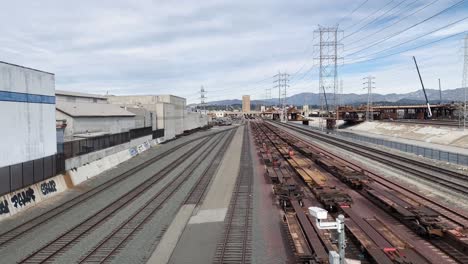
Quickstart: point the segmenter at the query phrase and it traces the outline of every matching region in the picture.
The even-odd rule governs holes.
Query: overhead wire
[[[463,18],[446,25],[439,28],[431,31],[419,36],[414,38],[398,44],[380,51],[370,54],[367,55],[356,59],[360,59],[369,57],[370,56],[376,55],[403,45],[419,39],[444,29],[448,28],[468,19],[468,16]]]
[[[462,0],[454,4],[423,20],[404,29],[390,35],[363,48],[355,52],[348,54],[344,55],[347,56],[351,56],[367,50],[370,48],[375,46],[390,39],[403,33],[411,29],[428,21],[462,4],[466,0]]]
[[[357,8],[353,9],[353,11],[347,15],[342,17],[337,23],[339,25],[346,17],[350,17],[351,16],[358,10],[368,2],[370,0],[366,0],[362,2]]]
[[[363,29],[367,27],[371,24],[377,21],[399,6],[407,0],[403,0],[400,2],[396,4],[398,5],[396,5],[385,12],[381,15],[375,18],[358,29],[351,33],[343,37],[343,40],[351,36],[352,36],[357,33]]]
[[[370,17],[374,15],[376,13],[381,11],[379,10],[381,10],[391,3],[395,1],[393,0],[392,0],[387,3],[387,4],[380,8],[376,11],[373,12],[366,17],[360,20],[356,23],[355,23],[352,25],[346,28],[343,29],[346,31],[352,28],[357,25],[358,25],[362,22],[366,20]]]
[[[361,38],[361,39],[353,41],[353,42],[347,44],[347,47],[351,46],[352,47],[352,45],[363,40],[367,40],[369,37],[374,36],[379,33],[386,29],[395,25],[399,23],[407,18],[412,16],[421,11],[422,11],[427,8],[439,1],[441,0],[433,0],[435,1],[429,3],[421,8],[416,10],[415,11],[400,18],[392,24],[386,26]],[[414,3],[419,1],[420,0],[416,0],[404,8],[406,8],[410,5]],[[351,50],[355,48],[351,48],[350,48]]]
[[[410,48],[400,51],[394,53],[372,58],[354,62],[349,63],[345,63],[345,65],[357,64],[381,59],[400,54],[413,50],[428,46],[454,37],[461,35],[464,35],[468,33],[468,31],[462,31],[464,32],[459,32],[442,38],[414,47]]]

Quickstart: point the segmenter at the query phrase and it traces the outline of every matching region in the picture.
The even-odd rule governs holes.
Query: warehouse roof
[[[107,98],[107,97],[99,95],[84,93],[68,91],[59,90],[55,90],[55,94],[58,95],[71,96],[75,97],[92,98],[104,99],[105,101]]]
[[[39,70],[37,69],[24,66],[11,63],[3,61],[0,61],[1,64],[5,64],[8,65],[22,68],[35,71],[48,74],[53,75],[55,74],[53,73],[48,72],[41,70]]]
[[[125,116],[132,117],[136,115],[117,105],[109,104],[85,103],[68,102],[60,101],[56,101],[56,109],[70,116],[75,117],[108,117]]]

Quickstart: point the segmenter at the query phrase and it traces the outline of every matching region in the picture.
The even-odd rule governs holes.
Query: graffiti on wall
[[[22,191],[15,194],[11,197],[11,201],[14,207],[16,208],[23,207],[35,201],[36,199],[36,197],[32,188],[28,188],[28,189]]]
[[[133,157],[137,155],[138,153],[137,149],[135,148],[130,148],[129,151],[131,156]]]
[[[50,180],[50,181],[45,182],[41,184],[40,188],[43,195],[48,195],[48,194],[57,192],[56,184],[54,180]]]
[[[9,207],[8,201],[6,200],[2,200],[4,201],[0,201],[0,215],[7,214],[10,212]]]

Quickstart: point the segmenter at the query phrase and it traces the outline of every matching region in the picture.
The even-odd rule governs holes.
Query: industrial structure
[[[0,218],[27,208],[35,203],[38,190],[36,184],[41,184],[45,180],[51,179],[57,184],[66,178],[56,175],[67,174],[69,184],[78,184],[116,165],[149,148],[151,144],[155,144],[172,139],[181,134],[207,126],[208,116],[186,111],[186,98],[168,95],[128,96],[105,96],[76,92],[55,90],[55,76],[51,73],[12,64],[0,62],[0,106],[2,110],[1,121],[7,125],[2,132],[0,163],[0,195],[23,191],[26,198],[31,202],[24,202],[13,211],[4,203],[0,214]]]
[[[242,111],[243,113],[247,113],[251,111],[250,96],[251,95],[243,95],[242,98]]]
[[[238,100],[214,102],[208,106],[205,86],[197,86],[186,95],[197,102],[188,106],[186,98],[171,94],[103,95],[55,89],[55,74],[0,61],[0,212],[0,263],[128,263],[143,264],[194,263],[237,264],[266,263],[327,264],[445,264],[468,263],[468,133],[465,129],[467,120],[468,36],[456,24],[465,21],[468,17],[456,20],[462,9],[463,0],[448,4],[436,1],[390,1],[383,6],[373,3],[369,17],[360,8],[372,1],[365,0],[348,12],[339,11],[341,18],[331,26],[317,26],[312,41],[318,42],[312,55],[307,44],[303,66],[290,75],[282,71],[273,76],[241,86],[248,93],[265,88],[265,101],[251,100],[251,95],[242,95],[242,109]],[[422,90],[404,97],[397,94],[384,95],[374,102],[375,79],[381,80],[379,87],[403,81],[383,82],[386,78],[370,76],[397,59],[378,60],[399,55],[404,59],[410,51],[418,50],[424,62],[428,48],[464,34],[465,47],[462,88],[445,92],[443,101],[440,79],[437,103],[432,104],[435,94],[424,86],[423,78],[448,78],[421,72],[414,56],[413,60]],[[172,65],[156,65],[155,88],[170,84],[176,73],[185,73],[184,78],[200,79],[224,72],[208,70],[220,60],[208,60],[197,76],[193,69],[201,55],[170,59],[175,55],[186,55],[187,51],[174,40],[161,45],[167,52],[156,51],[159,61]],[[148,74],[136,73],[128,68],[154,67],[154,63],[142,63],[140,49],[121,52],[118,48],[98,57],[103,60],[116,55],[139,55],[136,63],[104,72],[123,73],[124,78],[146,78],[132,83],[147,86]],[[360,80],[362,70],[367,71],[363,84],[368,96],[349,94],[348,105],[343,102],[343,80],[339,79],[341,56],[347,57],[347,75]],[[303,94],[287,97],[290,81],[299,89],[308,85],[318,79],[318,94]],[[214,87],[235,78],[234,74],[216,80],[204,80]],[[264,65],[257,63],[244,77],[256,76]],[[141,34],[123,35],[117,39],[141,40]],[[241,58],[229,62],[237,67],[246,61],[244,54]],[[212,91],[225,96],[231,89],[222,87]],[[214,25],[225,43],[223,26]],[[429,19],[439,28],[427,32]],[[319,65],[309,65],[308,57],[315,57]],[[112,10],[99,18],[106,22]],[[185,59],[190,68],[176,64]],[[349,47],[341,55],[342,41]],[[197,38],[197,48],[207,49]],[[447,16],[456,21],[444,25]],[[125,28],[137,28],[142,20]],[[175,35],[168,31],[163,35],[172,39]],[[14,55],[15,50],[8,47],[4,50]],[[185,16],[193,23],[198,17]],[[265,65],[278,66],[270,59]],[[422,34],[408,39],[416,31]],[[185,81],[180,85],[195,87]],[[90,79],[79,83],[94,83]],[[311,74],[317,68],[318,76]]]
[[[55,78],[54,74],[7,63],[0,62],[0,105],[2,129],[0,145],[0,194],[8,193],[51,177],[61,170],[63,161],[57,153],[57,142],[55,130]]]

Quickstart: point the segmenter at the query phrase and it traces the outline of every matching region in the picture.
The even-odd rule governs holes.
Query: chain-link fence
[[[341,132],[341,131],[337,134],[347,138],[373,144],[380,145],[390,148],[395,149],[402,151],[437,160],[444,161],[456,164],[464,165],[468,165],[468,156],[462,154],[445,151],[443,151],[436,149],[423,147],[415,145],[398,142],[365,136],[347,132]]]
[[[447,162],[468,166],[468,156],[463,154],[455,153],[446,151],[442,151],[437,149],[423,147],[415,145],[398,142],[387,140],[371,137],[360,135],[348,132],[339,131],[337,132],[333,132],[333,134],[339,135],[343,137],[351,139],[355,141],[359,141],[379,145],[398,150],[419,155],[424,157]],[[293,124],[300,127],[304,127],[315,130],[320,130],[320,128],[311,126],[307,126],[295,123],[297,124]]]

